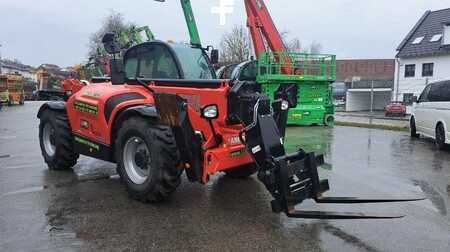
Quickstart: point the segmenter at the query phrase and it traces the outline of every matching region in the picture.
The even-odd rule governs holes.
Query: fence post
[[[371,86],[371,106],[370,108],[371,116],[373,116],[373,112],[374,100],[374,82],[372,79]]]

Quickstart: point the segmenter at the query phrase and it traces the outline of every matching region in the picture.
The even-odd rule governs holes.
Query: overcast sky
[[[141,25],[149,25],[159,40],[189,41],[181,8],[178,0],[166,0],[166,3],[159,3],[152,0],[11,0],[0,0],[0,40],[2,57],[19,60],[26,64],[37,65],[44,63],[52,63],[67,67],[81,62],[86,58],[89,36],[99,28],[103,18],[113,10],[124,14],[125,20]],[[305,45],[314,41],[322,43],[324,53],[336,54],[340,58],[394,58],[395,48],[426,10],[436,10],[450,7],[450,0],[265,0],[279,31],[289,31],[291,37],[298,37]],[[192,0],[194,10],[203,44],[218,45],[222,34],[233,26],[245,24],[246,16],[242,0],[235,0],[235,9],[233,14],[227,16],[227,26],[219,26],[219,16],[210,12],[211,7],[218,5],[219,0]]]

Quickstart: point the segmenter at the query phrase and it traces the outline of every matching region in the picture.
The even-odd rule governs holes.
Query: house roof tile
[[[421,18],[401,43],[397,49],[398,52],[397,57],[401,58],[437,55],[443,55],[450,54],[450,48],[442,46],[441,40],[434,42],[430,41],[433,36],[439,34],[443,33],[444,24],[450,24],[450,8],[436,11],[427,11]],[[414,39],[424,36],[424,39],[419,44],[413,44]]]

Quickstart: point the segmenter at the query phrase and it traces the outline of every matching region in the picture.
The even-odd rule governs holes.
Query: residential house
[[[412,97],[420,95],[426,85],[432,81],[442,79],[450,78],[450,8],[436,11],[426,11],[397,48],[396,81],[396,86],[394,94],[394,98],[405,101],[409,106],[412,102]]]
[[[18,74],[29,80],[33,82],[36,82],[36,70],[34,67],[27,65],[21,63],[17,61],[7,60],[8,59],[3,59],[1,60],[0,61],[1,73],[4,74]]]

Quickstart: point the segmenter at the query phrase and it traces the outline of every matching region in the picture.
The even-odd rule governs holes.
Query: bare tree
[[[247,28],[243,26],[236,26],[229,32],[225,33],[222,37],[220,45],[221,49],[221,64],[226,65],[224,64],[229,64],[242,62],[248,60],[250,53],[250,43],[248,37]]]
[[[300,40],[296,37],[295,37],[291,39],[289,36],[290,32],[288,31],[284,31],[280,33],[280,34],[287,50],[290,52],[299,52],[303,53],[320,54],[322,51],[322,45],[318,42],[314,41],[308,46],[303,47],[303,45]]]
[[[298,38],[289,39],[289,31],[284,31],[280,33],[280,35],[282,39],[287,51],[292,52],[302,52],[302,44]]]
[[[313,54],[318,54],[322,53],[322,48],[323,48],[321,44],[315,41],[313,41],[310,46],[309,48],[309,52]]]
[[[89,57],[97,55],[98,49],[103,47],[101,42],[102,38],[106,33],[110,32],[114,32],[118,33],[127,30],[134,25],[130,23],[126,23],[124,19],[123,14],[113,11],[103,19],[103,23],[101,27],[98,31],[94,33],[90,36],[89,47]]]

